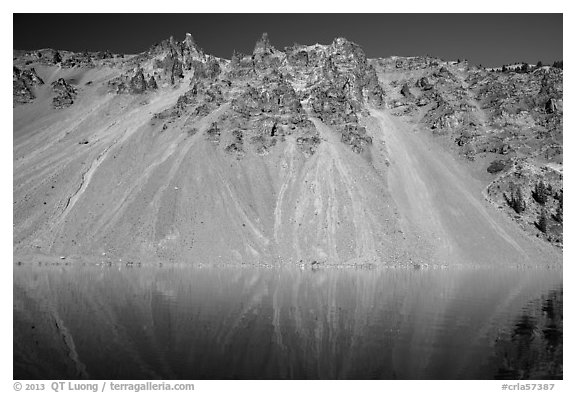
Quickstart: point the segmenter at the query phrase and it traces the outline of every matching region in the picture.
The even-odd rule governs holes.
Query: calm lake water
[[[294,378],[299,379],[439,379],[562,378],[562,271],[558,269],[408,269],[380,268],[372,269],[221,267],[160,267],[24,264],[14,266],[14,379],[81,379],[225,379],[229,378],[266,379]]]

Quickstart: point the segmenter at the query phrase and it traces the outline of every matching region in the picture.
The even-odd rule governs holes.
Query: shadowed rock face
[[[280,50],[273,47],[266,34],[258,41],[252,54],[234,53],[230,61],[207,55],[188,34],[183,41],[168,39],[135,56],[88,56],[89,64],[68,69],[29,52],[15,57],[14,96],[27,104],[14,108],[14,223],[14,253],[82,255],[206,262],[249,263],[257,261],[334,263],[441,264],[495,264],[495,255],[506,255],[507,263],[532,264],[558,260],[558,251],[531,245],[524,235],[483,203],[482,189],[452,164],[446,170],[438,147],[410,135],[419,121],[440,133],[464,127],[463,114],[476,107],[462,99],[469,93],[458,68],[422,59],[395,60],[390,64],[396,74],[405,66],[414,76],[406,82],[411,95],[399,97],[403,82],[390,88],[379,64],[368,60],[359,46],[341,37],[326,45],[298,45]],[[389,120],[399,114],[385,109],[394,99],[406,108],[421,108],[424,117],[406,124]],[[537,89],[558,100],[556,113],[547,115],[551,123],[561,112],[561,92],[552,73]],[[496,93],[475,74],[465,74],[469,83],[488,96]],[[512,155],[512,143],[489,146],[492,150]],[[460,135],[459,146],[469,145],[477,136],[472,132]],[[61,50],[62,62],[79,57]],[[491,253],[478,252],[489,246],[478,239],[489,239]],[[546,101],[534,101],[545,113]],[[475,234],[460,239],[470,229]],[[456,204],[450,211],[445,202]]]

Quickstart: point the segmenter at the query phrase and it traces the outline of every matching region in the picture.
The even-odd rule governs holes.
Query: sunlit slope
[[[448,261],[451,265],[455,262],[488,266],[500,266],[529,264],[544,265],[560,263],[563,255],[558,248],[530,236],[487,201],[484,194],[484,184],[471,176],[469,169],[437,145],[425,129],[407,124],[384,111],[373,110],[373,114],[377,120],[388,149],[390,159],[389,186],[392,198],[398,208],[404,226],[417,229],[434,247],[434,254],[438,259]]]
[[[321,143],[317,153],[308,158],[297,149],[295,138],[289,137],[265,156],[249,155],[241,159],[227,153],[206,138],[205,130],[225,114],[229,107],[225,105],[192,123],[197,132],[192,134],[178,123],[165,127],[154,123],[152,115],[174,104],[181,91],[175,90],[167,94],[132,97],[114,95],[95,88],[86,91],[77,105],[58,111],[51,109],[41,94],[33,105],[18,107],[14,122],[14,242],[16,252],[36,252],[66,255],[97,255],[160,258],[198,262],[243,262],[283,260],[336,263],[360,261],[409,263],[411,257],[404,258],[408,247],[396,224],[393,206],[389,204],[385,174],[364,156],[356,154],[329,133],[335,133],[315,118],[318,127],[324,127]],[[42,109],[47,112],[38,118],[34,115]]]
[[[378,75],[359,46],[341,37],[326,45],[296,46],[277,51],[264,34],[251,55],[235,54],[230,61],[201,53],[189,35],[184,41],[166,40],[139,55],[98,60],[78,53],[58,62],[46,60],[46,54],[30,53],[14,58],[14,164],[13,183],[14,253],[19,256],[41,254],[69,258],[96,257],[106,260],[152,261],[163,260],[191,263],[302,263],[311,265],[365,263],[405,265],[546,265],[561,262],[561,250],[521,231],[512,220],[487,202],[483,191],[489,183],[475,176],[472,167],[453,158],[437,140],[427,136],[428,124],[386,105],[384,85],[391,95],[392,81],[400,71],[381,68]],[[452,79],[448,70],[439,69],[437,80]]]

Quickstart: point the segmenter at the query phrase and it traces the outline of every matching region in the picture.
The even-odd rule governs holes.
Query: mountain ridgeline
[[[328,45],[295,45],[279,51],[264,33],[251,54],[234,52],[230,60],[208,55],[189,34],[181,41],[170,38],[137,55],[43,50],[14,52],[13,80],[14,128],[14,251],[15,255],[107,260],[169,261],[182,263],[339,265],[348,264],[382,264],[404,266],[437,266],[461,264],[549,264],[561,261],[562,157],[562,70],[545,67],[523,74],[509,74],[427,57],[367,59],[360,46],[340,37]],[[526,209],[515,212],[508,196],[510,188],[524,194]],[[529,190],[544,182],[544,190],[532,202]]]

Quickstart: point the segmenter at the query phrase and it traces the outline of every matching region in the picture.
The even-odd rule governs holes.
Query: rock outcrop
[[[423,77],[419,79],[418,80],[415,85],[423,90],[429,90],[433,87],[430,83],[428,78],[427,77]]]
[[[73,104],[77,94],[76,89],[65,81],[62,77],[51,84],[52,89],[55,94],[52,101],[54,108],[59,109],[67,108]]]
[[[338,130],[341,134],[342,142],[350,145],[353,151],[362,152],[366,146],[371,144],[371,139],[366,138],[358,123],[359,117],[365,114],[368,105],[382,106],[384,94],[380,85],[374,68],[368,64],[365,55],[359,46],[343,38],[336,38],[331,45],[300,46],[296,45],[286,50],[286,59],[282,68],[286,73],[292,84],[297,87],[299,96],[307,100],[314,114],[322,121]]]
[[[147,87],[151,90],[154,90],[158,88],[157,83],[154,77],[155,76],[150,76],[150,77],[147,83]]]
[[[179,82],[183,79],[185,73],[197,67],[199,63],[206,63],[207,57],[196,43],[191,34],[187,33],[184,41],[177,41],[172,37],[152,46],[148,51],[137,56],[128,62],[132,64],[143,67],[147,73],[154,73],[164,80],[168,81],[172,85]]]
[[[37,75],[34,67],[28,70],[24,69],[20,69],[14,66],[13,69],[13,105],[25,104],[34,100],[35,96],[33,92],[35,86],[39,86],[44,84],[43,80]]]
[[[140,67],[136,72],[134,76],[130,79],[129,86],[129,90],[131,94],[139,94],[143,93],[147,90],[148,86],[144,76],[143,71]]]
[[[556,99],[552,98],[549,98],[545,106],[546,113],[552,114],[557,112],[558,108],[557,102]]]
[[[264,56],[273,54],[275,50],[271,44],[268,38],[268,33],[264,32],[261,37],[256,43],[255,47],[253,51],[253,54],[257,56]]]
[[[514,169],[520,161],[534,172],[543,171],[547,173],[553,168],[553,173],[562,173],[563,83],[563,71],[554,67],[542,68],[529,72],[503,72],[499,70],[489,70],[469,65],[465,62],[451,62],[430,58],[390,58],[371,61],[379,73],[393,72],[395,76],[385,88],[390,94],[389,102],[394,115],[408,119],[427,128],[457,154],[482,166],[485,174],[494,176],[491,200],[507,212],[511,208],[498,194],[498,188],[503,186],[501,178],[517,180]],[[531,209],[530,214],[523,213],[515,218],[534,233],[532,223],[542,213],[540,207]],[[555,243],[561,239],[562,225],[554,220],[554,234],[540,232],[539,236]],[[560,206],[547,206],[545,214],[550,218]],[[561,189],[561,185],[555,181],[554,187]],[[530,188],[523,185],[523,192]]]
[[[409,89],[408,84],[405,83],[402,87],[401,92],[402,95],[406,98],[413,98],[413,96]]]
[[[235,52],[230,62],[223,66],[221,61],[206,55],[191,62],[191,89],[179,99],[174,107],[157,114],[154,118],[172,122],[184,116],[205,116],[228,100],[232,112],[219,123],[220,133],[215,133],[213,127],[206,131],[207,138],[216,143],[227,143],[224,147],[228,153],[243,157],[251,152],[266,154],[288,136],[294,136],[301,151],[307,155],[313,154],[321,142],[318,132],[309,118],[311,114],[341,133],[342,142],[349,145],[353,151],[360,153],[373,142],[359,122],[360,117],[366,114],[368,105],[382,106],[383,94],[374,68],[368,64],[364,54],[359,46],[343,38],[336,39],[331,45],[301,46],[297,45],[282,51],[273,47],[265,32],[257,42],[251,55]],[[228,139],[226,129],[243,133],[242,142],[238,137]]]
[[[188,75],[190,81],[208,80],[215,81],[222,70],[221,60],[213,56],[205,55],[195,42],[191,35],[187,34],[185,39],[181,42],[177,41],[172,37],[152,46],[149,50],[124,62],[130,69],[118,77],[108,82],[112,91],[121,94],[140,94],[166,86],[180,85]]]
[[[221,72],[221,67],[218,61],[214,57],[208,56],[206,61],[202,61],[194,60],[191,62],[191,66],[194,72],[193,76],[194,80],[215,80]]]
[[[107,83],[110,90],[111,91],[118,94],[127,94],[138,95],[158,89],[158,85],[154,74],[145,74],[143,67],[137,67],[132,70],[127,72],[120,76],[111,80]]]

